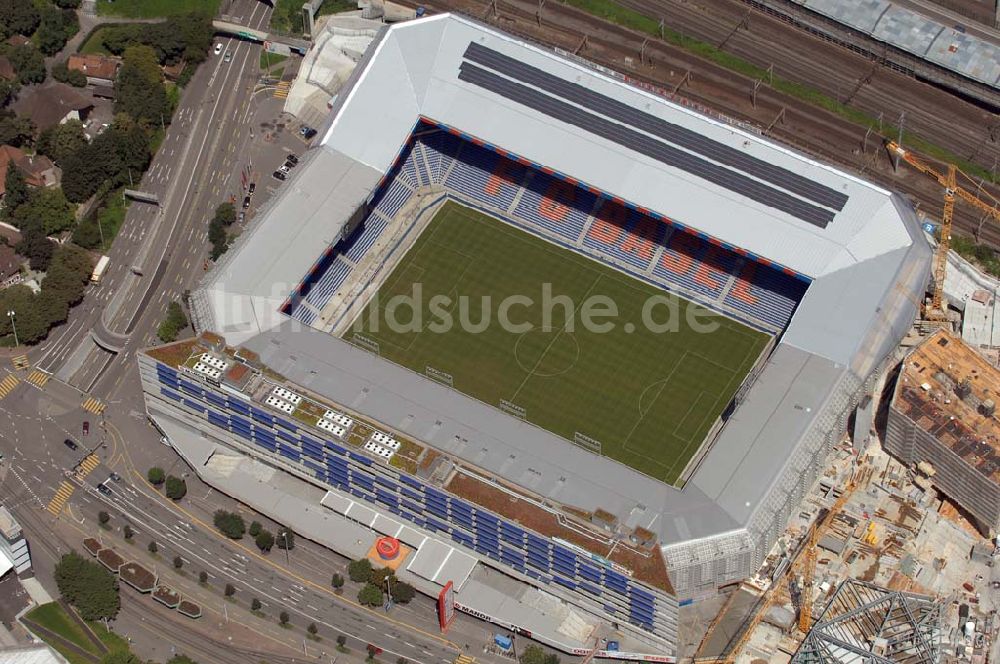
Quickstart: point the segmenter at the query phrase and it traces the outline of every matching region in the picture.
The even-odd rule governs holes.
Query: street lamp
[[[8,310],[7,313],[8,317],[10,318],[14,336],[15,340],[15,347],[19,345],[18,337],[17,335],[15,321],[15,310]]]
[[[289,564],[288,541],[288,530],[286,527],[282,532],[283,540],[284,538],[285,548],[284,546],[286,557],[286,566],[290,565]]]

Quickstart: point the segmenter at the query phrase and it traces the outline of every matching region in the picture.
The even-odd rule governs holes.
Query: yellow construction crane
[[[934,178],[944,189],[944,204],[941,222],[940,236],[933,264],[933,273],[934,279],[930,309],[924,315],[931,320],[942,320],[946,317],[942,300],[947,257],[950,246],[953,213],[956,197],[971,205],[1000,222],[1000,200],[985,191],[969,176],[952,164],[948,164],[944,173],[929,165],[912,152],[903,148],[895,142],[889,141],[886,146],[890,153],[897,156],[925,175]],[[976,193],[959,185],[957,180],[959,175],[972,182]],[[980,194],[988,200],[983,200]]]
[[[804,634],[808,633],[812,623],[812,613],[813,581],[817,555],[817,544],[832,524],[835,517],[842,509],[852,494],[856,486],[855,476],[851,476],[838,498],[828,512],[815,522],[811,528],[805,553],[805,559],[803,573],[803,586],[800,593],[799,630]]]

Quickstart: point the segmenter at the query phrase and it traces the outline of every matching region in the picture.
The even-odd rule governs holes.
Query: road
[[[251,128],[246,122],[258,67],[259,45],[223,38],[224,49],[233,53],[231,62],[214,55],[202,66],[187,87],[165,139],[138,188],[158,195],[161,207],[132,202],[118,238],[110,251],[111,266],[101,285],[88,289],[84,302],[73,310],[67,323],[51,332],[47,341],[29,352],[29,359],[37,367],[90,392],[110,367],[123,369],[134,349],[151,344],[156,326],[170,301],[177,299],[200,278],[207,251],[207,223],[215,206],[227,199],[233,179],[242,167],[241,150],[250,138]],[[236,0],[231,10],[252,26],[267,26],[272,8],[254,0]],[[91,331],[102,329],[102,321],[111,332],[129,335],[129,342],[118,355],[100,349],[91,338]],[[121,375],[120,371],[104,384],[107,390]],[[142,275],[132,272],[133,265],[141,269]]]
[[[25,531],[31,547],[36,574],[53,595],[52,570],[59,555],[79,546],[85,537],[97,537],[129,557],[156,568],[162,580],[202,605],[206,616],[194,622],[166,612],[148,598],[126,597],[117,630],[152,649],[167,642],[182,644],[185,652],[205,661],[244,664],[247,653],[231,650],[228,635],[245,650],[312,662],[324,651],[332,652],[337,635],[347,636],[349,649],[360,654],[369,642],[379,646],[394,660],[400,657],[424,664],[449,664],[466,648],[480,660],[501,660],[481,653],[491,631],[487,624],[460,614],[446,637],[439,636],[434,602],[423,596],[389,611],[365,609],[352,600],[360,586],[349,581],[340,596],[328,585],[334,571],[346,576],[347,560],[299,536],[287,559],[278,549],[262,555],[249,539],[234,542],[220,535],[211,524],[211,513],[220,508],[243,511],[246,522],[256,519],[273,531],[277,526],[201,483],[168,447],[161,445],[141,413],[128,407],[142,403],[132,376],[126,384],[127,398],[113,405],[104,420],[91,420],[90,436],[81,436],[81,422],[94,416],[81,409],[77,390],[52,379],[42,389],[23,381],[0,402],[0,448],[6,456],[0,467],[0,501],[11,509]],[[169,501],[144,480],[145,470],[155,463],[170,473],[187,476],[188,494],[179,504]],[[81,480],[71,472],[92,452],[102,462]],[[109,482],[114,495],[108,497],[96,491],[96,485],[108,478],[112,468],[123,477],[120,483]],[[69,482],[73,492],[59,510],[52,509],[52,502],[63,482]],[[274,620],[281,610],[290,612],[293,629],[280,628]],[[319,627],[319,643],[306,638],[305,627],[313,621]],[[253,616],[248,609],[253,597],[262,601],[264,617]],[[238,588],[232,602],[225,600],[221,591],[228,582]],[[124,541],[122,528],[127,522],[135,533],[132,544]],[[109,530],[98,526],[99,511],[110,513]],[[174,556],[183,558],[183,576],[171,569]],[[149,540],[157,541],[158,551],[155,560],[147,551]],[[200,570],[209,573],[207,586],[196,582]],[[72,451],[62,441],[72,437],[80,446]],[[171,640],[163,641],[164,630],[170,630]],[[304,647],[309,659],[300,658]]]

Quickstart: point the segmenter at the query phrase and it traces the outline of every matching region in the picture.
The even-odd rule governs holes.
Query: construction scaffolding
[[[937,664],[941,657],[942,623],[942,607],[932,597],[888,590],[876,585],[848,578],[841,584],[793,658],[790,664]]]

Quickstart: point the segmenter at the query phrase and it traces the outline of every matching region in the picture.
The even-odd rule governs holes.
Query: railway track
[[[753,124],[773,139],[853,172],[880,185],[907,195],[920,209],[935,218],[940,215],[944,194],[936,183],[904,166],[895,173],[877,130],[855,125],[841,116],[779,92],[764,84],[759,86],[753,104],[750,96],[755,81],[679,48],[651,38],[642,46],[645,36],[558,2],[546,3],[539,12],[536,0],[459,0],[432,0],[420,3],[429,11],[451,11],[465,14],[536,43],[574,53],[591,62],[620,72],[634,81],[658,87],[661,94],[669,97],[676,90],[679,96],[743,122]],[[1000,249],[1000,225],[984,224],[980,215],[959,204],[955,211],[954,227]],[[905,77],[913,85],[930,87]],[[1000,196],[996,187],[988,187],[992,194]]]

